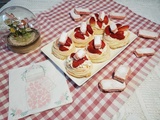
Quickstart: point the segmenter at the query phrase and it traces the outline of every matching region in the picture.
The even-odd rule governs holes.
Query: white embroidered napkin
[[[24,67],[13,69],[9,71],[9,109],[8,118],[9,120],[22,118],[31,114],[32,114],[44,111],[48,109],[49,109],[64,105],[72,102],[72,97],[70,93],[70,91],[67,84],[65,76],[57,70],[57,69],[52,63],[47,60],[39,63],[34,63],[30,65]]]
[[[159,110],[160,112],[160,93],[159,95],[160,87],[159,88],[160,80],[160,62],[159,62],[148,75],[143,82],[135,92],[127,101],[120,109],[118,113],[113,116],[112,120],[158,120],[160,117]]]

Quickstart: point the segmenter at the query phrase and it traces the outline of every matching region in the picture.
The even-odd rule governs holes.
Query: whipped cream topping
[[[76,68],[74,67],[72,65],[74,60],[75,59],[69,56],[66,61],[66,63],[68,67],[76,69],[77,68],[78,70],[80,68],[87,69],[92,66],[92,62],[90,60],[86,60],[81,64],[77,67]]]

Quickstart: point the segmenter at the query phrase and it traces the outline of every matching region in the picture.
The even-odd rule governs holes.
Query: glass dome
[[[0,12],[0,28],[1,30],[5,30],[9,28],[8,25],[6,25],[5,21],[10,18],[12,19],[16,19],[16,21],[20,21],[25,19],[28,18],[26,19],[30,22],[28,22],[31,27],[34,28],[34,24],[36,23],[36,17],[31,11],[26,8],[19,6],[11,6],[6,8]]]
[[[40,37],[40,33],[38,31],[38,26],[34,25],[36,24],[36,17],[31,11],[26,8],[19,6],[11,6],[7,8],[6,8],[0,12],[0,38],[4,38],[0,41],[1,44],[3,40],[3,44],[7,43],[8,48],[14,52],[19,53],[27,53],[37,48],[41,43]]]

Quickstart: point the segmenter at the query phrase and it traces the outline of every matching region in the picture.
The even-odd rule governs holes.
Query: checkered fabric
[[[96,74],[88,81],[86,83],[79,87],[71,80],[66,76],[66,79],[72,95],[73,97],[73,103],[66,105],[29,116],[23,118],[28,120],[32,119],[39,120],[54,119],[61,120],[59,119],[72,120],[79,119],[79,120],[83,119],[87,120],[91,119],[93,120],[97,119],[101,120],[105,119],[106,120],[111,119],[112,117],[127,100],[134,91],[140,85],[147,75],[151,70],[160,60],[160,36],[157,41],[138,37],[135,41],[130,44],[126,49],[101,70]],[[119,4],[111,0],[107,2],[104,0],[66,0],[57,5],[50,9],[37,15],[36,27],[37,26],[41,34],[42,43],[40,47],[34,51],[26,54],[18,54],[8,50],[8,49],[2,40],[3,38],[1,36],[0,45],[0,119],[7,119],[8,114],[9,100],[9,95],[8,91],[9,87],[8,69],[16,68],[27,65],[33,62],[40,62],[49,59],[41,52],[40,48],[44,46],[52,41],[55,37],[59,36],[62,31],[68,31],[79,25],[83,21],[86,21],[90,16],[85,16],[81,22],[74,22],[69,15],[69,11],[76,6],[81,7],[89,8],[93,13],[98,13],[103,10],[107,14],[112,11],[122,12],[126,13],[127,17],[123,20],[116,20],[114,21],[123,24],[127,24],[131,27],[129,29],[136,34],[139,29],[149,29],[159,33],[160,35],[160,25],[156,24],[149,20],[134,13],[126,7]],[[132,72],[127,81],[127,85],[126,89],[122,92],[112,93],[103,93],[99,90],[98,86],[98,82],[102,79],[107,78],[111,78],[115,67],[120,64],[130,65]],[[133,54],[134,50],[140,47],[150,47],[156,50],[155,56],[138,58]]]

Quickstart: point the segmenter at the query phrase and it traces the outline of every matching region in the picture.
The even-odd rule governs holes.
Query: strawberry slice
[[[91,26],[95,25],[95,18],[93,17],[91,17],[89,21],[90,25],[93,25]]]
[[[86,60],[88,59],[85,57],[79,60],[74,60],[72,64],[74,68],[75,68],[84,63],[85,59]]]
[[[80,27],[78,27],[74,29],[74,32],[80,32]]]
[[[117,31],[119,32],[114,33],[116,34],[112,33],[109,35],[113,38],[117,38],[115,39],[121,40],[125,38],[124,33],[123,31]]]
[[[87,36],[89,36],[89,34],[87,30],[85,34]]]
[[[87,25],[87,31],[91,34],[93,34],[93,31],[90,25]]]
[[[89,41],[89,44],[88,48],[87,48],[90,53],[101,54],[102,53],[98,48],[97,50],[94,46],[94,41],[93,39],[90,43]],[[103,49],[105,46],[105,44],[102,40],[102,44],[101,48]]]
[[[94,46],[94,40],[93,40],[89,42],[89,46],[95,47]],[[100,41],[102,42],[101,48],[102,50],[105,46],[105,45],[104,41]]]
[[[70,46],[72,42],[70,38],[68,37],[65,44],[63,45],[67,46]]]
[[[117,28],[120,28],[122,25],[118,23],[117,25],[116,23]]]
[[[105,29],[105,33],[108,35],[112,34],[111,33],[110,26],[108,25]]]
[[[63,51],[67,51],[69,49],[65,47],[66,46],[60,45],[59,48],[59,50]]]
[[[129,25],[124,25],[126,26],[119,27],[118,30],[119,31],[125,31],[129,29]]]
[[[106,26],[108,24],[108,20],[109,21],[107,16],[105,16],[103,21],[105,24]]]
[[[74,38],[79,38],[84,40],[85,39],[84,35],[80,32],[76,32],[74,36],[76,37]]]
[[[86,56],[81,59],[77,60],[75,60],[73,61],[72,66],[75,68],[84,63],[85,60],[88,60]],[[75,54],[76,53],[74,53],[73,52],[70,56],[72,59]]]
[[[95,16],[98,21],[99,14],[96,13]]]
[[[97,25],[100,27],[98,28],[102,28],[102,22],[98,20],[97,23]]]
[[[99,49],[95,49],[94,46],[88,46],[88,48],[87,48],[90,53],[101,54],[101,50],[100,52]]]
[[[103,49],[105,46],[105,44],[103,40],[102,43],[101,48]]]

